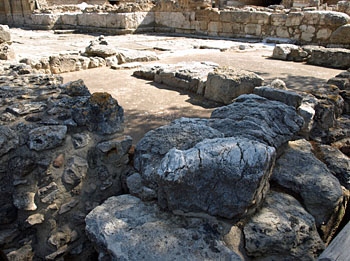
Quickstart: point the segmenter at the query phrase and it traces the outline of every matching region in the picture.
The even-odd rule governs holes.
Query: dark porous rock
[[[62,93],[64,93],[72,97],[79,96],[91,96],[91,94],[84,82],[80,79],[81,80],[73,81],[69,82],[61,86],[61,87],[63,91]]]
[[[187,218],[173,215],[169,213],[161,211],[155,203],[144,203],[140,199],[130,195],[120,195],[122,196],[112,197],[107,200],[88,214],[86,218],[86,229],[88,236],[97,249],[100,255],[109,260],[162,260],[166,261],[175,260],[230,260],[234,261],[243,260],[238,254],[227,247],[220,237],[220,228],[222,225],[215,220],[208,220],[197,218]]]
[[[18,146],[19,142],[19,138],[17,134],[7,126],[2,126],[1,124],[0,129],[0,156],[1,156],[5,154],[11,150],[16,148]]]
[[[84,147],[88,145],[91,138],[88,132],[84,132],[86,133],[77,133],[72,135],[72,142],[75,149],[79,149]]]
[[[230,104],[234,99],[243,94],[247,94],[252,93],[255,87],[263,85],[263,78],[252,72],[245,71],[227,67],[219,67],[214,70],[214,72],[210,72],[207,79],[204,97],[214,101],[219,102],[226,104]]]
[[[157,172],[159,180],[159,184],[158,201],[161,206],[173,210],[178,210],[186,212],[203,212],[213,215],[228,218],[240,217],[254,210],[258,207],[269,187],[268,181],[271,173],[275,158],[275,149],[258,142],[242,138],[222,138],[206,140],[199,143],[192,148],[187,150],[172,149],[165,155]]]
[[[232,104],[214,110],[212,113],[209,126],[220,131],[225,134],[226,137],[241,136],[263,142],[278,149],[282,145],[290,140],[301,128],[304,122],[302,117],[298,115],[294,108],[278,101],[272,101],[257,95],[250,94],[248,95],[242,95],[235,100]]]
[[[88,101],[88,114],[86,115],[87,121],[86,123],[88,127],[89,131],[93,131],[99,134],[106,135],[115,133],[123,131],[123,125],[122,127],[123,119],[123,109],[118,103],[110,94],[106,93],[95,93],[91,95]]]
[[[147,133],[138,143],[135,148],[134,165],[141,175],[149,185],[156,187],[155,177],[156,171],[160,165],[161,160],[170,149],[175,148],[182,150],[185,150],[191,148],[199,142],[205,139],[210,139],[220,137],[224,137],[222,133],[208,126],[206,120],[199,120],[182,118],[166,126],[163,126]]]
[[[63,143],[66,136],[67,130],[67,126],[42,126],[44,127],[39,127],[34,129],[29,132],[28,144],[29,148],[33,150],[40,151],[55,148]]]
[[[65,168],[62,178],[63,182],[66,184],[74,186],[78,185],[81,181],[83,179],[84,179],[87,173],[88,165],[88,163],[86,159],[76,156],[72,157],[67,160],[67,165]]]
[[[284,153],[276,162],[271,181],[275,184],[297,195],[299,195],[307,211],[315,218],[317,227],[328,223],[332,216],[342,201],[343,195],[342,189],[338,180],[331,172],[326,165],[316,158],[312,152],[312,148],[309,142],[305,140],[295,140],[297,141],[290,142]]]
[[[254,257],[260,260],[315,260],[325,247],[317,231],[314,218],[303,208],[297,200],[290,195],[271,191],[267,196],[262,208],[251,219],[244,228],[245,248],[249,256]]]

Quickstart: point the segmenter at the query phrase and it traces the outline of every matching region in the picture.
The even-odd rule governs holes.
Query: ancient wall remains
[[[33,14],[29,22],[31,26],[43,29],[81,29],[91,31],[100,31],[108,33],[118,34],[149,31],[156,32],[167,32],[213,36],[228,37],[232,38],[237,37],[247,37],[260,39],[271,38],[287,38],[301,44],[313,44],[349,47],[350,43],[348,35],[350,35],[350,28],[349,24],[350,18],[347,14],[333,11],[299,11],[287,13],[281,12],[253,11],[242,9],[231,10],[203,9],[205,10],[170,12],[155,11],[147,12],[117,13],[111,12],[104,12],[100,13],[94,12],[68,13],[62,14],[58,13],[54,14]]]

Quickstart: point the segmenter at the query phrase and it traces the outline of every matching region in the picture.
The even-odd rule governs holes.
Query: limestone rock
[[[350,40],[350,24],[346,24],[337,28],[332,34],[330,38],[330,42],[336,44],[342,44],[348,46],[349,46]]]
[[[34,252],[30,244],[26,244],[18,249],[14,250],[7,254],[8,261],[9,260],[33,260],[34,254]]]
[[[43,223],[44,219],[44,215],[39,213],[35,214],[34,214],[30,216],[26,219],[26,222],[31,226],[38,224],[39,224]]]
[[[286,90],[288,89],[284,81],[280,79],[276,78],[278,79],[274,79],[271,83],[270,86],[275,89]]]
[[[187,150],[182,150],[172,149],[165,155],[157,172],[159,180],[158,202],[162,207],[166,207],[171,210],[178,210],[186,212],[203,212],[213,215],[228,218],[240,217],[258,207],[269,187],[268,182],[275,159],[275,149],[258,142],[245,139],[232,137],[234,138],[226,138],[206,140]]]
[[[346,49],[336,48],[331,48],[317,47],[313,46],[313,47],[308,49],[307,52],[310,53],[309,58],[308,56],[307,63],[309,64],[327,67],[339,69],[348,69],[350,66],[350,50]]]
[[[306,209],[315,218],[317,227],[328,222],[338,205],[342,199],[342,190],[338,180],[329,170],[326,165],[317,159],[311,151],[311,145],[305,140],[298,140],[290,142],[284,153],[276,162],[276,163],[271,180],[280,186],[300,196]]]
[[[9,28],[8,25],[0,25],[0,44],[4,43],[8,43],[11,42],[11,33]]]
[[[222,133],[208,126],[207,125],[205,119],[203,122],[193,121],[190,119],[183,118],[169,125],[160,127],[145,134],[145,135],[138,143],[135,149],[134,166],[145,180],[147,185],[151,185],[151,187],[157,187],[155,180],[156,171],[158,168],[162,159],[170,149],[175,148],[182,150],[190,149],[199,142],[205,139],[210,139],[220,137],[224,137]]]
[[[278,44],[274,47],[273,51],[272,58],[281,60],[290,61],[301,62],[306,60],[308,55],[308,53],[306,52],[299,46],[291,44]]]
[[[0,60],[14,60],[16,57],[14,50],[9,44],[5,43],[1,43],[0,46]],[[1,33],[1,29],[0,31]]]
[[[42,126],[44,127],[39,127],[34,129],[29,132],[29,137],[28,142],[29,148],[36,151],[40,151],[54,148],[62,144],[66,136],[67,131],[67,127],[65,126]]]
[[[298,201],[288,194],[274,192],[272,191],[267,196],[263,206],[251,219],[244,228],[245,247],[248,255],[263,260],[315,260],[320,253],[324,248],[324,244],[317,232],[314,218],[300,205]]]
[[[59,55],[55,56],[50,56],[49,60],[49,64],[51,73],[55,74],[59,74],[61,73],[78,71],[84,69],[88,69],[90,59],[86,57],[75,55]]]
[[[277,101],[272,101],[254,94],[247,95],[242,95],[235,100],[235,102],[227,106],[218,108],[213,111],[209,122],[209,126],[220,131],[225,134],[226,137],[239,136],[244,137],[266,143],[267,145],[275,147],[277,149],[282,145],[290,140],[300,129],[303,125],[303,119],[296,112],[294,108]]]
[[[214,101],[219,102],[226,104],[232,103],[233,99],[237,98],[239,95],[252,93],[255,87],[263,85],[263,78],[252,72],[242,70],[238,70],[231,68],[216,68],[213,72],[208,74],[204,97]]]
[[[118,60],[118,64],[128,63],[135,62],[146,62],[159,60],[159,59],[156,54],[156,53],[149,51],[143,51],[124,49],[118,49],[117,51],[117,55],[116,55]]]
[[[116,55],[117,53],[116,49],[108,44],[108,42],[106,42],[103,36],[100,36],[99,38],[95,40],[90,42],[90,45],[86,47],[85,52],[86,55],[90,57],[94,57],[94,56],[98,57],[105,58]]]
[[[286,90],[281,90],[273,88],[271,88],[268,86],[260,86],[262,87],[258,87],[254,88],[254,94],[267,98],[267,99],[279,101],[286,104],[287,105],[292,106],[297,109],[301,104],[303,98],[300,95],[295,92]]]
[[[184,260],[201,260],[205,259],[214,260],[222,259],[229,260],[242,260],[239,255],[232,251],[220,240],[219,233],[208,223],[204,222],[197,218],[190,218],[186,219],[163,212],[153,203],[146,204],[139,199],[130,195],[122,195],[117,197],[112,197],[107,200],[88,214],[86,218],[86,230],[91,241],[95,244],[101,257],[118,260]]]
[[[37,209],[37,207],[34,201],[35,193],[31,192],[18,192],[20,193],[15,193],[13,196],[13,203],[18,209],[23,210],[27,210],[32,211]]]

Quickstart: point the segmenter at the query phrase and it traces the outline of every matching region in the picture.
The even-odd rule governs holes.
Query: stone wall
[[[297,43],[304,44],[334,45],[344,47],[350,47],[350,42],[338,35],[350,35],[350,29],[349,24],[350,18],[347,14],[333,11],[299,11],[287,13],[283,12],[273,12],[248,10],[244,9],[228,10],[219,11],[214,9],[195,10],[197,11],[167,12],[156,11],[144,12],[119,13],[109,12],[93,12],[44,14],[44,13],[33,14],[28,22],[34,27],[44,29],[81,29],[87,31],[97,31],[118,34],[149,31],[162,32],[168,32],[211,36],[230,37],[238,37],[262,39],[269,38],[287,38]]]

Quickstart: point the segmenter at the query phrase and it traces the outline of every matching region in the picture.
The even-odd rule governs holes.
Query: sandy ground
[[[119,48],[124,48],[156,51],[160,59],[157,63],[171,64],[186,61],[211,61],[223,66],[230,66],[255,72],[264,78],[266,85],[276,78],[284,80],[288,88],[306,90],[311,86],[318,86],[338,74],[340,70],[312,66],[301,63],[287,62],[270,59],[274,45],[259,43],[247,43],[225,39],[204,39],[164,35],[125,35],[123,36],[105,36],[106,40],[112,45]],[[108,92],[116,98],[125,111],[125,135],[131,135],[135,144],[147,131],[168,123],[174,119],[181,117],[209,117],[212,110],[218,105],[195,95],[133,77],[133,70],[113,70],[105,67],[82,71],[62,74],[65,82],[79,79],[83,79],[91,92]],[[82,53],[91,40],[95,39],[99,35],[58,33],[53,31],[30,31],[12,28],[12,34],[13,46],[18,58],[42,57],[60,53]]]

